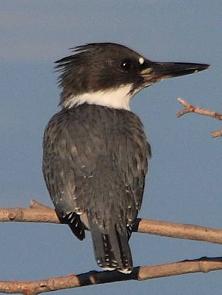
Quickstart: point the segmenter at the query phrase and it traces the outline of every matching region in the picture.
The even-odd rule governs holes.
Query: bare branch
[[[221,137],[222,135],[222,129],[214,131],[213,131],[210,133],[212,137],[217,138],[217,137]]]
[[[147,219],[137,219],[136,225],[134,227],[134,232],[147,233],[157,235],[183,239],[197,240],[202,241],[214,243],[222,244],[222,230],[200,226],[185,224],[181,224],[169,222]],[[54,223],[59,224],[60,222],[54,210],[36,201],[32,201],[29,208],[0,208],[0,222],[35,222]]]
[[[113,282],[127,280],[136,280],[140,281],[145,280],[163,277],[173,276],[191,273],[201,272],[205,273],[222,269],[222,257],[210,258],[203,257],[195,260],[188,260],[165,264],[150,266],[135,267],[130,275],[125,275],[115,271],[103,271],[101,272],[93,271],[77,275],[72,274],[67,276],[53,277],[44,280],[28,281],[0,281],[0,292],[5,293],[17,293],[26,295],[37,294],[63,289],[81,287],[90,285],[110,283]]]
[[[214,243],[222,244],[222,230],[220,229],[211,228],[207,227],[188,224],[182,224],[163,221],[154,220],[148,219],[142,219],[139,221],[138,232],[142,233],[146,233],[163,236],[174,238],[194,240],[209,242]]]
[[[180,104],[184,106],[184,109],[178,112],[177,113],[177,117],[181,117],[183,115],[187,113],[191,113],[191,112],[206,116],[207,116],[220,120],[222,120],[222,114],[219,113],[214,111],[211,111],[207,109],[201,108],[197,106],[194,106],[189,103],[185,100],[181,98],[176,99],[180,102]]]
[[[0,222],[34,222],[55,223],[60,223],[60,222],[56,214],[55,210],[52,209],[41,204],[35,201],[32,201],[30,207],[28,208],[0,208]]]
[[[222,120],[222,114],[220,113],[196,106],[193,105],[189,103],[185,100],[181,98],[177,98],[177,99],[179,102],[184,108],[181,110],[177,112],[177,117],[180,117],[188,113],[194,113],[210,117],[218,120]],[[218,130],[211,132],[212,137],[218,137],[222,136],[222,129],[220,130]]]
[[[78,287],[95,284],[100,284],[125,280],[143,280],[160,277],[177,275],[196,272],[205,272],[222,269],[222,258],[201,258],[201,259],[164,264],[160,265],[136,267],[130,275],[125,275],[118,272],[98,272],[94,271],[78,275],[71,274],[66,276],[49,278],[44,280],[30,281],[0,281],[0,292],[5,293],[17,293],[29,295],[34,294],[39,294],[43,292],[48,292],[62,289]],[[136,224],[134,230],[142,233],[146,233],[177,238],[205,241],[209,242],[222,244],[222,230],[185,224],[179,224],[161,221],[138,219]],[[54,210],[36,201],[32,201],[29,208],[4,208],[0,209],[0,221],[5,222],[36,222],[61,223]]]

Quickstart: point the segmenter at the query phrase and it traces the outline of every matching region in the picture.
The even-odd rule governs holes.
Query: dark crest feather
[[[116,47],[122,48],[126,48],[129,49],[125,46],[120,44],[108,42],[104,42],[102,43],[89,43],[84,45],[80,45],[75,47],[70,48],[71,52],[73,52],[73,54],[65,57],[61,59],[55,61],[56,66],[55,67],[55,71],[61,73],[58,77],[58,85],[59,87],[63,87],[62,81],[69,75],[74,65],[80,63],[82,59],[87,55],[85,54],[94,54],[95,51],[98,55],[99,50],[101,52],[109,47],[111,48],[109,49],[116,49]]]
[[[70,48],[71,52],[75,53],[61,59],[55,61],[56,66],[54,67],[59,70],[68,64],[72,61],[80,57],[84,52],[95,51],[101,51],[107,48],[107,47],[114,48],[118,47],[122,48],[126,48],[129,49],[125,46],[120,44],[108,42],[105,42],[101,43],[89,43],[84,45],[80,45],[75,47]]]

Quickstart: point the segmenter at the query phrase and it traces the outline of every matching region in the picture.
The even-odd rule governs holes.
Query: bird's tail
[[[114,225],[107,230],[106,233],[102,233],[101,230],[97,224],[91,224],[90,227],[93,242],[96,261],[99,266],[106,270],[117,270],[123,273],[131,273],[133,266],[131,253],[128,241],[128,236],[127,229],[119,229],[118,226]]]

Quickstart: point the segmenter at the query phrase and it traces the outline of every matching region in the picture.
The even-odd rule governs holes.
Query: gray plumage
[[[95,253],[98,264],[106,268],[132,269],[132,260],[128,240],[131,231],[131,227],[134,223],[141,205],[144,188],[145,177],[147,170],[147,160],[150,153],[150,147],[146,140],[142,125],[138,117],[131,112],[124,110],[112,109],[100,106],[84,104],[77,107],[62,111],[53,116],[46,129],[44,138],[43,170],[47,186],[56,209],[61,217],[65,217],[71,213],[85,213],[88,218],[94,246]],[[84,230],[78,214],[70,225],[74,232],[80,239],[84,238]]]
[[[163,79],[189,74],[206,69],[209,65],[203,64],[168,62],[154,62],[147,59],[136,52],[122,45],[111,43],[95,43],[77,47],[72,55],[57,61],[57,69],[60,73],[59,80],[59,85],[62,89],[60,103],[62,110],[53,116],[45,130],[43,146],[43,173],[48,190],[58,215],[62,221],[67,222],[75,235],[81,240],[85,238],[85,227],[89,228],[91,232],[96,260],[99,266],[109,270],[114,269],[126,273],[132,272],[133,265],[132,258],[128,241],[135,221],[142,202],[145,180],[151,148],[146,139],[141,121],[135,114],[130,111],[130,100],[138,91]]]

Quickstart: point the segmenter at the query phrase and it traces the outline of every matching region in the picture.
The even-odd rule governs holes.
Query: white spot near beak
[[[144,62],[144,59],[145,58],[141,57],[139,59],[139,63],[141,66]]]

